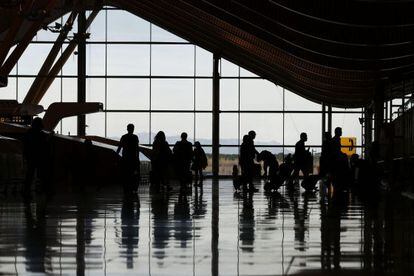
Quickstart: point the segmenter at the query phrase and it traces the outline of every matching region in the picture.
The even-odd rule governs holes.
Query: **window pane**
[[[148,144],[149,117],[149,113],[115,113],[107,112],[107,136],[112,139],[119,140],[121,136],[127,132],[126,128],[129,123],[134,124],[135,128],[134,133],[139,136],[140,143],[144,144]]]
[[[62,101],[65,102],[77,102],[77,79],[75,78],[63,78],[63,90],[62,92],[63,96]]]
[[[238,109],[238,80],[234,79],[222,79],[220,82],[220,109],[223,110],[232,110],[237,111]]]
[[[212,151],[212,147],[203,146],[202,144],[202,147],[206,154],[208,162],[208,164],[204,171],[204,173],[211,174],[212,172],[212,154],[211,156]]]
[[[69,135],[76,135],[77,133],[77,117],[73,116],[74,117],[70,117],[62,119],[61,123],[62,133],[60,134]],[[59,125],[56,129],[56,130],[60,129]]]
[[[221,114],[220,115],[220,144],[223,145],[237,145],[239,144],[238,135],[238,114],[236,113],[223,113]]]
[[[309,140],[304,144],[309,145],[321,145],[322,141],[321,139],[322,135],[322,114],[306,114],[290,113],[286,113],[285,116],[285,145],[295,145],[299,141],[300,137],[300,133],[306,132]]]
[[[190,45],[152,45],[152,69],[151,74],[157,76],[194,76],[194,46]]]
[[[196,75],[199,76],[207,76],[211,77],[212,76],[213,64],[213,54],[199,47],[196,47]]]
[[[255,145],[278,145],[282,144],[283,139],[282,126],[283,119],[282,114],[268,114],[250,113],[248,114],[241,114],[240,121],[240,139],[251,130],[253,130],[256,132]]]
[[[243,77],[259,77],[259,76],[241,67],[240,68],[240,76]]]
[[[111,79],[109,78],[107,83],[108,87],[108,91],[107,95],[108,99],[108,109],[113,109],[118,110],[122,109],[137,110],[149,110],[149,79]]]
[[[106,11],[100,11],[96,17],[93,21],[88,31],[90,34],[90,41],[105,41],[105,32],[106,22],[105,24],[106,18]],[[91,12],[92,11],[88,11],[86,16],[89,16]]]
[[[219,174],[222,175],[232,175],[232,170],[234,165],[238,165],[238,161],[239,147],[220,147],[219,166]]]
[[[86,116],[86,134],[89,135],[95,135],[103,137],[105,136],[105,113],[101,112],[100,113],[88,114]]]
[[[149,75],[150,63],[150,49],[148,45],[108,45],[108,75],[117,75],[134,76],[141,75],[145,76]]]
[[[105,45],[97,44],[87,44],[86,49],[87,54],[86,55],[86,74],[89,75],[105,75]]]
[[[194,107],[194,81],[186,79],[153,79],[151,88],[152,98],[152,109],[165,110],[178,110],[182,109],[187,110],[192,110]]]
[[[17,62],[14,66],[10,73],[10,75],[14,75],[17,74],[17,68],[19,64],[19,62]],[[13,52],[16,47],[17,46],[12,46],[9,51],[5,60],[7,60],[9,57]]]
[[[283,97],[282,93],[281,88],[268,81],[260,79],[246,79],[240,81],[241,105],[241,110],[283,110]]]
[[[321,105],[308,100],[296,94],[285,89],[285,110],[304,110],[317,111],[321,111]]]
[[[19,77],[18,80],[18,100],[19,102],[23,102],[24,99],[34,80],[34,78],[28,77]]]
[[[52,41],[52,42],[56,41],[57,37],[58,37],[59,33],[49,31],[49,30],[40,29],[36,34],[34,38],[33,37],[33,41]],[[53,22],[47,25],[53,28],[55,25],[55,23],[58,23],[63,25],[66,21],[63,21],[61,17]]]
[[[38,73],[53,45],[54,44],[29,44],[29,45],[19,60],[19,74],[28,75],[32,75],[36,76]]]
[[[220,73],[222,77],[238,77],[239,75],[239,67],[235,64],[223,58],[222,57],[221,62]]]
[[[108,41],[150,41],[150,23],[128,12],[121,10],[108,10]]]
[[[1,87],[0,90],[0,99],[9,99],[16,100],[16,78],[9,77],[8,80],[8,85],[5,87]]]
[[[55,102],[60,102],[61,98],[61,80],[60,78],[56,78],[40,102],[40,106],[41,104],[46,110],[49,106],[49,105]]]
[[[196,110],[207,110],[211,111],[212,109],[212,80],[210,79],[197,79],[196,82]]]
[[[196,126],[195,133],[195,140],[200,142],[202,145],[205,144],[211,145],[212,143],[212,115],[209,113],[197,113],[195,119]]]
[[[185,42],[187,41],[175,35],[170,32],[159,27],[153,24],[151,24],[152,28],[152,41],[155,42]]]
[[[77,51],[77,47],[74,52],[68,59],[64,65],[62,70],[62,74],[65,75],[73,76],[77,76],[78,69],[77,66],[77,62],[78,58],[77,54],[75,54]],[[59,59],[59,56],[58,57]],[[20,71],[20,68],[19,69]]]
[[[361,145],[361,125],[359,122],[359,118],[362,116],[359,114],[334,114],[336,113],[332,114],[332,129],[333,133],[336,127],[341,127],[342,129],[342,136],[345,137],[356,137],[357,141],[357,145]],[[334,135],[334,133],[331,134]]]
[[[160,130],[164,131],[168,141],[171,144],[173,144],[180,139],[180,134],[185,131],[188,135],[188,140],[191,141],[193,140],[194,126],[194,114],[182,113],[153,113],[151,120],[151,132],[155,134]]]
[[[105,79],[87,78],[86,83],[86,101],[89,102],[99,102],[105,105]],[[106,106],[104,106],[104,109],[106,109]]]

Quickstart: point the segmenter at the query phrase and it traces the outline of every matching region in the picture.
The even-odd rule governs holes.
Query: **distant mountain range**
[[[220,147],[220,154],[238,154],[238,147]],[[283,145],[276,141],[269,141],[265,142],[259,141],[255,141],[255,145],[262,145],[256,149],[260,151],[267,145]],[[223,145],[238,145],[238,139],[221,139],[220,142]],[[181,140],[180,136],[167,136],[167,141],[171,144],[175,144],[175,142]],[[274,147],[265,148],[275,154],[282,153],[284,148]],[[212,139],[198,139],[202,146],[207,145],[212,145]],[[149,133],[142,132],[144,133],[138,133],[137,135],[143,140],[141,137],[149,137]],[[204,147],[206,153],[211,153],[211,147]],[[121,137],[109,137],[110,139],[119,140]],[[293,152],[285,148],[285,154]],[[157,134],[151,133],[151,140]],[[194,142],[191,139],[190,142]]]

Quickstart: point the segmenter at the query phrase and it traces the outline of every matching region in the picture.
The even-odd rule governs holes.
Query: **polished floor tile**
[[[19,196],[2,196],[0,203],[0,274],[104,275],[283,275],[302,274],[311,275],[347,273],[352,274],[377,272],[414,275],[414,202],[401,196],[369,195],[363,200],[352,194],[337,194],[331,197],[319,193],[311,194],[299,190],[291,191],[282,188],[278,194],[266,195],[261,191],[252,195],[234,194],[231,180],[221,180],[216,183],[208,179],[202,188],[195,188],[185,193],[176,192],[153,194],[146,185],[141,187],[137,196],[124,197],[120,188],[104,188],[99,191],[88,191],[78,195],[60,192],[52,198],[40,196],[24,204]]]

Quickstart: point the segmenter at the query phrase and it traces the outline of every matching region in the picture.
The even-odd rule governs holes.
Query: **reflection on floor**
[[[231,180],[221,180],[217,183],[207,179],[203,188],[194,188],[185,194],[176,192],[152,194],[146,186],[140,187],[138,196],[124,198],[120,189],[106,188],[96,192],[86,192],[79,196],[68,193],[60,193],[50,199],[40,196],[24,205],[19,197],[10,195],[1,199],[0,206],[0,274],[22,274],[29,273],[116,275],[121,274],[148,275],[248,275],[288,275],[295,274],[318,275],[329,272],[357,275],[361,272],[395,272],[402,275],[412,275],[414,268],[414,206],[411,200],[398,197],[384,196],[364,203],[357,197],[346,193],[330,198],[316,194],[308,194],[301,191],[289,191],[282,189],[279,194],[266,195],[261,192],[252,195],[234,195]]]

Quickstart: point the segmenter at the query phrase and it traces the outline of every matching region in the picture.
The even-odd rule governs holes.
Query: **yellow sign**
[[[356,137],[341,137],[341,151],[349,156],[350,156],[356,153]]]

